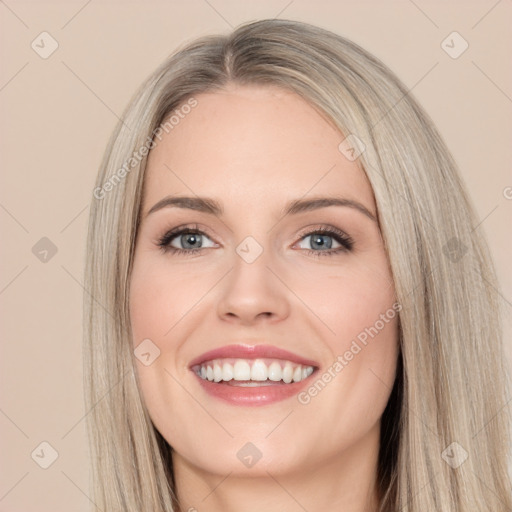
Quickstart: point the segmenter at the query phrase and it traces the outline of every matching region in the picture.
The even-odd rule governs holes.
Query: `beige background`
[[[155,1],[94,1],[27,2],[8,0],[0,2],[1,36],[0,106],[2,181],[0,196],[0,224],[4,241],[0,279],[2,319],[0,422],[1,443],[0,512],[88,511],[88,462],[83,418],[81,352],[81,297],[86,225],[95,174],[108,136],[135,88],[178,44],[209,32],[226,32],[241,22],[271,17],[290,18],[314,23],[350,38],[378,56],[398,74],[434,119],[460,166],[489,239],[499,274],[507,319],[507,341],[510,354],[512,276],[510,271],[512,198],[512,176],[510,171],[512,130],[511,1],[340,1],[270,0],[255,2],[229,0]],[[451,32],[458,31],[470,46],[457,60],[450,57],[440,45]],[[43,30],[49,32],[60,47],[45,60],[30,47]],[[48,237],[57,248],[57,253],[42,263],[31,250],[42,237]],[[46,440],[59,454],[49,469],[42,469],[36,462],[50,461],[51,450],[39,444]]]

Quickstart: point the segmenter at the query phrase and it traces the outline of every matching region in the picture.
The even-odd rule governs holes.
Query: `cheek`
[[[186,284],[187,278],[186,273],[169,272],[169,269],[144,257],[135,258],[130,285],[130,316],[132,331],[132,342],[136,354],[149,352],[151,358],[158,354],[154,360],[149,361],[135,357],[137,376],[146,407],[152,420],[159,430],[165,433],[167,439],[174,439],[180,433],[175,431],[175,422],[169,421],[167,404],[172,403],[175,410],[182,410],[187,406],[186,397],[174,379],[181,379],[180,369],[176,365],[176,356],[180,346],[172,340],[172,327],[183,318],[191,306],[194,294]],[[138,348],[139,344],[145,347],[143,351]],[[149,346],[147,340],[151,340]]]
[[[212,286],[214,277],[211,272],[194,272],[193,275],[178,266],[169,266],[166,261],[158,261],[142,252],[134,261],[130,285],[130,299],[129,304],[133,347],[136,353],[158,354],[156,358],[148,364],[143,363],[144,358],[135,360],[140,387],[152,420],[171,440],[180,432],[175,430],[175,424],[169,421],[167,404],[173,404],[173,409],[182,411],[193,408],[194,404],[176,381],[183,381],[188,371],[181,358],[181,346],[187,338],[188,330],[201,321],[195,317],[194,307]]]
[[[142,263],[142,257],[139,261],[135,259],[130,286],[130,314],[134,343],[138,343],[145,338],[155,339],[156,344],[160,340],[169,340],[170,332],[193,308],[211,286],[212,276],[194,274],[193,276],[183,269],[174,268],[161,262],[154,263],[148,262]]]
[[[337,411],[336,417],[345,418],[344,411],[349,410],[354,413],[354,418],[376,421],[386,404],[395,379],[398,350],[398,318],[400,306],[396,302],[391,276],[384,257],[340,268],[335,272],[321,269],[309,275],[308,284],[299,291],[304,300],[327,327],[323,339],[332,359],[319,377],[321,381],[303,396],[301,403],[315,402],[316,413],[321,414],[321,404],[330,403],[333,409]]]
[[[378,424],[390,397],[396,375],[396,367],[398,352],[398,313],[392,308],[385,321],[379,319],[376,326],[372,325],[360,329],[362,336],[340,338],[331,344],[332,359],[308,388],[298,394],[298,400],[302,407],[303,413],[316,420],[317,428],[323,433],[328,424],[332,435],[326,438],[320,434],[317,450],[321,453],[329,453],[335,444],[337,449],[341,450],[355,444]]]
[[[325,331],[327,338],[333,349],[342,350],[345,346],[347,341],[353,339],[378,322],[381,330],[381,315],[395,316],[395,312],[392,307],[395,301],[394,288],[385,260],[374,263],[362,261],[357,264],[342,266],[335,271],[319,267],[308,273],[308,279],[300,278],[295,282],[297,293],[330,331],[330,335]]]

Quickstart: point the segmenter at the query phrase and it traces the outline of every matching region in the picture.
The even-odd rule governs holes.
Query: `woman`
[[[265,20],[241,26],[230,35],[205,37],[185,46],[153,73],[134,97],[110,141],[97,181],[89,227],[85,323],[88,420],[94,468],[94,502],[102,511],[301,510],[496,512],[512,508],[507,463],[510,445],[504,360],[494,273],[484,238],[451,156],[426,114],[394,75],[383,64],[356,45],[323,29],[295,21]]]

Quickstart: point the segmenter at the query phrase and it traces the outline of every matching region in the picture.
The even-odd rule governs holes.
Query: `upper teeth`
[[[203,363],[196,368],[196,372],[202,379],[215,382],[235,380],[236,381],[266,381],[268,380],[277,382],[282,380],[285,383],[298,382],[306,378],[314,372],[314,366],[305,366],[288,361],[256,359],[255,360],[237,359],[231,359],[229,360],[214,360]]]

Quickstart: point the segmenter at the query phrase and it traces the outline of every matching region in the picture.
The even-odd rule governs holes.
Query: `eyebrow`
[[[281,212],[282,216],[297,214],[331,206],[348,207],[355,209],[369,218],[373,221],[377,222],[376,216],[367,208],[362,204],[357,201],[351,199],[339,197],[317,197],[309,199],[302,199],[290,201]],[[213,199],[204,197],[167,196],[159,201],[147,212],[146,217],[155,212],[164,208],[173,207],[192,210],[214,215],[220,217],[223,215],[224,211],[220,203]]]

